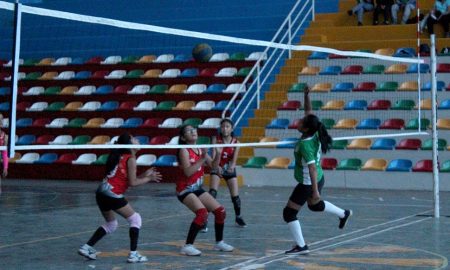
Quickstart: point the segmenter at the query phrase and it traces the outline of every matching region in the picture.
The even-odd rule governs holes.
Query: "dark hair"
[[[185,131],[188,126],[192,126],[188,124],[184,124],[183,126],[182,124],[179,130],[179,134],[178,143],[180,145],[185,145],[187,144],[185,140],[182,140],[182,138],[184,135]]]
[[[218,130],[219,135],[222,136],[221,128],[220,128],[223,123],[229,123],[234,129],[234,124],[232,120],[228,118],[225,118],[220,121],[220,126]],[[231,137],[234,137],[234,132],[231,132]]]
[[[319,138],[319,140],[321,144],[321,149],[323,153],[326,153],[331,147],[332,142],[332,138],[328,133],[324,125],[320,121],[318,117],[314,115],[311,114],[304,117],[303,125],[303,129],[304,128],[308,129],[306,133],[307,136],[311,136],[318,132]]]
[[[127,148],[116,148],[118,149],[113,149],[109,155],[106,164],[106,174],[109,174],[116,167],[119,162],[120,158],[123,154],[127,154],[131,153],[131,149]],[[123,134],[119,136],[115,144],[132,144],[131,140],[132,136],[128,133],[123,133]]]

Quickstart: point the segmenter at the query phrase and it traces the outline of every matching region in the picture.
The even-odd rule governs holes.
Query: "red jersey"
[[[232,160],[234,156],[235,148],[233,147],[224,147],[223,146],[222,151],[220,154],[220,159],[219,166],[222,167],[226,164],[228,164]],[[216,143],[219,144],[224,144],[224,142],[222,136],[217,136],[216,139]],[[230,144],[233,144],[237,142],[237,139],[233,137],[231,140]]]
[[[199,168],[195,173],[188,177],[184,175],[182,171],[180,177],[176,184],[176,192],[180,195],[188,191],[194,191],[201,187],[203,181],[204,169],[203,165],[199,167]],[[191,166],[197,162],[201,159],[201,153],[200,155],[195,153],[193,149],[191,149],[187,148],[187,149],[189,156],[189,162]]]
[[[128,170],[127,163],[131,155],[129,154],[125,154],[121,156],[119,161],[115,168],[107,175],[103,181],[102,185],[99,187],[98,192],[101,192],[106,195],[112,197],[123,197],[123,195],[128,188],[129,184],[128,175]]]

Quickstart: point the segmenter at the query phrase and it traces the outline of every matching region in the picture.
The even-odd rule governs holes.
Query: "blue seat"
[[[179,54],[174,57],[174,58],[171,62],[177,63],[184,62],[188,62],[192,60],[192,58],[184,54]]]
[[[10,109],[10,103],[8,102],[3,102],[1,103],[0,104],[0,111],[9,111]]]
[[[143,119],[138,117],[133,117],[128,119],[119,127],[122,128],[136,128],[141,125],[142,125],[143,121]]]
[[[177,161],[177,157],[174,155],[162,155],[151,165],[154,166],[161,166],[159,167],[167,166],[171,167],[175,166],[175,165]]]
[[[410,48],[404,47],[405,48],[401,48],[397,49],[393,56],[396,57],[414,57],[416,56],[416,52],[414,48]]]
[[[87,79],[91,77],[91,72],[89,71],[80,71],[76,73],[73,79]],[[79,63],[82,64],[84,63]]]
[[[180,77],[188,78],[193,77],[194,77],[198,76],[199,72],[197,68],[191,68],[183,70],[179,76]]]
[[[223,89],[224,91],[226,87],[224,84],[211,84],[213,85],[209,85],[205,91],[202,93],[222,93]]]
[[[412,166],[412,162],[411,160],[403,159],[394,159],[396,160],[392,160],[388,165],[386,169],[386,171],[399,171],[408,172],[411,170]]]
[[[319,52],[315,51],[311,53],[311,55],[307,58],[310,59],[327,59],[329,55],[329,53],[323,52]]]
[[[149,144],[149,137],[147,136],[135,136],[135,137],[139,142],[142,146],[143,145]]]
[[[416,64],[411,64],[408,68],[406,72],[409,73],[418,73],[418,65]],[[420,73],[428,73],[430,71],[430,67],[429,65],[424,63],[425,64],[420,64]]]
[[[392,150],[395,148],[396,142],[394,139],[385,138],[381,138],[376,140],[375,140],[370,149],[377,150]]]
[[[28,135],[23,135],[19,137],[20,138],[16,141],[16,145],[30,145],[34,143],[36,139],[36,137],[35,135],[27,134]]]
[[[295,160],[292,160],[290,164],[288,165],[288,169],[294,169],[295,167]]]
[[[293,142],[289,144],[283,144],[277,145],[277,148],[288,149],[293,149],[295,146],[295,144],[298,140],[298,138],[285,138],[281,140],[284,142]]]
[[[217,110],[221,111],[225,109],[228,104],[229,101],[227,100],[223,100],[216,103],[216,105],[211,109],[213,110]],[[228,109],[234,109],[235,105],[234,104]]]
[[[112,111],[116,110],[119,106],[119,102],[117,101],[106,101],[96,110],[99,111]]]
[[[0,95],[7,95],[11,93],[11,91],[9,87],[0,87]]]
[[[110,85],[103,85],[99,87],[98,87],[95,92],[92,93],[95,94],[104,95],[113,93],[113,87]]]
[[[74,64],[76,65],[80,64],[84,64],[85,60],[84,59],[80,57],[75,57],[77,58],[73,58],[70,64]]]
[[[365,110],[367,107],[367,101],[365,100],[352,100],[345,105],[344,110]]]
[[[431,81],[429,81],[424,84],[424,86],[420,89],[423,91],[430,91],[432,87]],[[437,91],[442,91],[445,87],[445,82],[443,81],[437,81]]]
[[[354,87],[354,84],[350,82],[343,82],[335,85],[335,87],[331,89],[331,92],[351,92]]]
[[[319,75],[337,75],[341,73],[342,71],[342,67],[340,66],[326,66],[325,69],[320,72],[319,71]]]
[[[276,119],[272,120],[270,124],[265,127],[268,129],[287,129],[289,124],[289,119],[285,119],[284,118],[280,119]]]
[[[51,164],[55,162],[58,158],[58,155],[55,153],[46,153],[41,156],[40,157],[38,160],[34,161],[34,164]]]
[[[21,128],[23,128],[31,126],[33,121],[32,118],[21,118],[16,121],[16,127]]]
[[[446,99],[448,100],[444,100],[440,103],[439,108],[440,109],[450,109],[450,99]]]
[[[377,128],[381,125],[381,121],[380,119],[372,118],[368,118],[370,119],[365,119],[359,122],[359,123],[356,127],[356,129],[379,129]]]

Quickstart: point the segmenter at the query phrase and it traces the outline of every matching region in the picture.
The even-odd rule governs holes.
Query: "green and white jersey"
[[[294,152],[295,162],[294,176],[297,181],[305,185],[312,185],[311,180],[309,172],[308,165],[314,163],[317,169],[317,181],[321,180],[323,176],[323,171],[320,164],[321,152],[321,145],[317,131],[313,136],[304,139],[300,139],[298,143],[296,144]]]

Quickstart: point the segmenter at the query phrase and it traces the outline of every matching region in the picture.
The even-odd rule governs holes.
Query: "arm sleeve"
[[[2,151],[2,155],[3,169],[6,170],[8,169],[8,158],[7,151]]]

